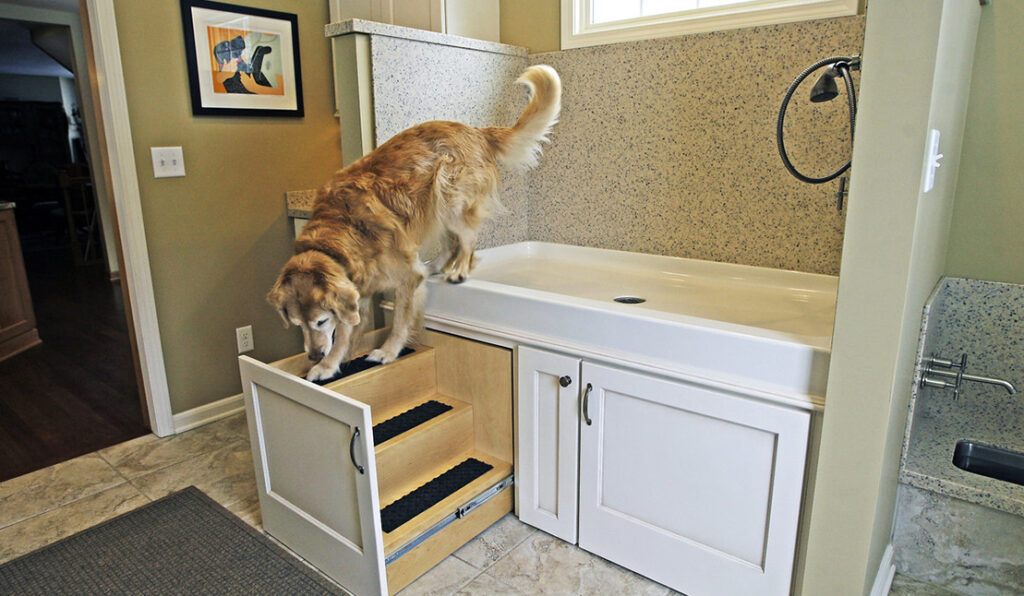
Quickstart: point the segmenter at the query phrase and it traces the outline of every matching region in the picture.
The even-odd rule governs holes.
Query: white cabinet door
[[[519,518],[523,521],[571,543],[576,543],[577,527],[577,496],[579,359],[519,346],[517,353],[517,430],[516,497]]]
[[[592,385],[585,414],[594,422],[580,426],[579,546],[689,595],[781,595],[789,593],[800,505],[810,413],[771,405],[730,394],[584,362],[581,382]]]
[[[366,405],[322,388],[243,355],[239,360],[250,430],[263,523],[269,533],[293,549],[358,596],[387,594],[379,505],[370,408]]]

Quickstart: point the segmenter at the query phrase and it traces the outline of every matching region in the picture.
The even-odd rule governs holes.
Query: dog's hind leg
[[[446,280],[451,283],[462,283],[467,278],[475,263],[474,253],[478,227],[482,218],[476,212],[476,208],[470,207],[464,217],[449,223],[448,232],[453,237],[452,254],[444,269]]]
[[[472,165],[465,166],[443,176],[439,173],[435,190],[440,208],[439,218],[446,232],[450,257],[443,268],[446,280],[452,283],[462,283],[468,276],[474,264],[474,252],[478,229],[489,213],[495,210],[504,210],[497,198],[498,172],[493,162],[478,161]]]
[[[429,273],[432,275],[447,270],[453,258],[458,246],[458,238],[452,233],[445,231],[444,236],[441,243],[442,247],[438,255],[429,262]]]
[[[410,262],[410,270],[406,278],[400,282],[395,291],[394,317],[390,334],[381,347],[373,351],[367,356],[367,360],[384,363],[393,362],[409,340],[412,330],[418,325],[421,320],[426,295],[425,282],[428,272],[426,266],[414,257]]]

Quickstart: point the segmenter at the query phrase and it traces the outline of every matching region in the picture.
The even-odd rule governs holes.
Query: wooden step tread
[[[322,386],[377,408],[385,405],[378,394],[383,393],[388,395],[387,405],[394,401],[403,401],[427,393],[436,391],[435,356],[433,348],[416,345],[412,345],[405,348],[414,350],[387,364],[372,366],[353,375],[336,379]]]
[[[438,392],[435,387],[434,391],[411,396],[409,398],[394,401],[386,406],[372,409],[371,414],[372,421],[375,426],[385,421],[395,417],[428,401],[435,400],[445,404],[450,405],[457,409],[460,407],[472,407],[467,403]]]
[[[475,451],[466,456],[493,466],[492,468],[468,484],[394,530],[384,534],[384,549],[386,554],[390,554],[443,519],[480,494],[512,473],[512,464]],[[437,472],[431,477],[438,477],[467,458],[462,458],[457,461],[449,461],[438,467]],[[390,504],[382,504],[382,508]]]
[[[374,413],[372,417],[375,430],[381,424],[426,403],[433,401],[448,406],[447,410],[416,425],[388,440],[378,442],[375,436],[375,452],[379,453],[383,449],[391,446],[395,443],[421,432],[429,432],[429,429],[440,424],[446,419],[457,415],[466,410],[472,410],[472,405],[439,393],[425,397],[421,397],[391,410],[390,414],[378,416]]]
[[[323,386],[328,386],[344,380],[348,377],[362,373],[368,370],[384,367],[389,365],[383,365],[379,362],[367,360],[367,355],[363,355],[349,360],[342,363],[334,375],[329,378],[315,381],[313,383]],[[409,356],[415,353],[414,348],[408,347],[402,349],[396,362],[400,362],[402,358]]]
[[[473,458],[467,458],[450,469],[388,505],[379,512],[382,529],[386,533],[393,532],[418,515],[469,484],[492,469],[492,465]]]
[[[457,463],[469,457],[474,448],[473,411],[472,405],[435,393],[430,399],[452,406],[450,410],[374,447],[379,491],[382,507],[422,485]],[[447,462],[454,462],[447,467],[440,469]]]
[[[379,445],[413,430],[417,427],[453,409],[453,406],[435,399],[431,399],[422,402],[417,405],[378,423],[373,425],[373,438],[375,447]]]

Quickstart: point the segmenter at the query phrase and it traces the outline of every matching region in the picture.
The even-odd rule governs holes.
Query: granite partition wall
[[[960,470],[951,463],[956,440],[969,439],[1018,452],[1024,452],[1024,286],[948,277],[940,283],[925,309],[919,353],[921,362],[934,355],[958,361],[961,353],[968,354],[967,373],[1009,380],[1020,392],[1012,396],[999,387],[965,381],[958,401],[951,390],[913,386],[903,453],[893,540],[897,570],[902,575],[941,586],[956,593],[976,595],[1024,594],[1024,487]]]
[[[431,120],[454,120],[473,126],[511,126],[527,103],[527,88],[514,83],[528,64],[525,48],[455,37],[464,46],[446,45],[453,37],[386,25],[372,24],[380,33],[371,36],[371,46],[376,144],[380,144],[410,126]],[[483,226],[478,237],[478,247],[485,248],[527,240],[527,172],[502,172],[499,196],[505,211],[494,214]],[[431,256],[429,248],[424,250],[424,256]]]
[[[845,212],[837,212],[834,199],[838,181],[815,186],[799,182],[785,171],[776,149],[775,128],[779,105],[788,86],[803,69],[823,57],[861,53],[865,18],[854,16],[617,44],[532,55],[529,62],[550,64],[563,76],[563,114],[538,169],[532,173],[529,203],[529,239],[831,274],[838,274]],[[844,96],[826,104],[811,104],[807,97],[815,75],[796,92],[786,119],[786,140],[793,162],[807,174],[823,177],[850,158],[850,145]]]

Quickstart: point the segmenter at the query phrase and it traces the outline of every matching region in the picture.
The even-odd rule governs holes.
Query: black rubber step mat
[[[493,466],[473,458],[469,458],[389,505],[381,510],[381,522],[383,531],[389,533],[467,485],[493,468]]]
[[[364,356],[342,363],[337,374],[329,378],[315,381],[312,381],[319,385],[324,385],[345,377],[361,372],[380,365],[379,362],[368,361]],[[400,358],[415,351],[410,348],[403,348],[398,357]]]
[[[430,400],[426,402],[379,423],[373,426],[373,437],[375,446],[380,444],[436,417],[452,409],[453,406],[434,400]]]

